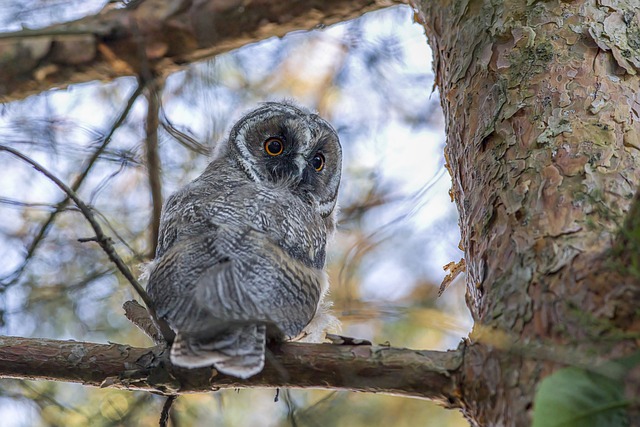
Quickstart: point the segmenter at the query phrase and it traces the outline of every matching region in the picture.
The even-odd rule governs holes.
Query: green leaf
[[[621,427],[630,425],[626,409],[629,403],[624,396],[624,385],[622,375],[607,375],[574,367],[569,367],[557,371],[543,380],[537,390],[534,402],[533,427]]]

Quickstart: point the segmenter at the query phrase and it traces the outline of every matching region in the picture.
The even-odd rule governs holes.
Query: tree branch
[[[160,221],[163,203],[162,198],[161,173],[161,164],[158,145],[158,133],[159,121],[160,99],[162,87],[162,83],[160,79],[155,79],[149,86],[147,93],[147,99],[148,105],[145,126],[146,135],[145,150],[149,185],[152,203],[152,216],[150,225],[148,258],[152,259],[155,255],[159,233]]]
[[[76,178],[70,188],[73,192],[77,192],[85,181],[89,173],[110,142],[116,130],[123,124],[137,99],[144,89],[145,85],[141,82],[131,94],[123,110],[118,116],[111,126],[109,131],[102,140],[102,142],[85,163],[83,168],[80,173]],[[27,266],[41,242],[44,240],[58,213],[62,211],[70,199],[68,193],[61,201],[56,204],[55,209],[44,222],[40,227],[35,237],[29,246],[23,262],[9,275],[0,279],[3,286],[7,286],[17,281]]]
[[[69,84],[97,80],[110,80],[120,76],[137,75],[148,65],[153,76],[166,75],[192,62],[213,56],[268,37],[281,36],[293,30],[306,30],[355,18],[366,12],[399,3],[393,0],[345,0],[233,1],[145,0],[135,7],[116,9],[106,8],[96,15],[42,29],[0,34],[0,98],[4,102],[17,99],[55,87],[64,87]]]
[[[90,224],[96,235],[96,241],[102,248],[109,258],[123,275],[130,283],[143,301],[147,305],[149,313],[160,329],[166,341],[171,342],[174,336],[173,332],[166,323],[157,317],[153,308],[151,301],[146,292],[117,253],[110,238],[105,235],[101,227],[95,218],[92,211],[78,196],[75,192],[49,171],[37,162],[18,151],[9,147],[0,145],[0,151],[5,151],[29,164],[44,175],[59,187],[76,205]]]
[[[0,378],[11,378],[75,382],[93,386],[152,391],[169,395],[209,391],[228,388],[285,387],[334,389],[393,394],[434,400],[448,407],[457,407],[461,392],[458,386],[461,365],[463,360],[464,347],[446,352],[424,351],[375,346],[351,346],[324,344],[283,343],[271,346],[264,370],[259,374],[246,380],[223,375],[212,369],[183,369],[171,365],[164,347],[138,348],[117,344],[102,344],[44,339],[33,339],[17,337],[0,337]]]
[[[163,406],[159,422],[159,426],[162,427],[167,427],[168,425],[169,417],[169,413],[173,404],[177,398],[177,395],[168,395]]]

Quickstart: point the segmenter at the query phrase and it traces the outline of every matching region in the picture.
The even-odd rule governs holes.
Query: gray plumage
[[[341,173],[341,147],[335,130],[317,115],[289,104],[269,102],[247,114],[234,125],[227,140],[218,147],[212,161],[201,176],[170,197],[163,208],[156,258],[151,265],[147,289],[159,317],[164,318],[177,334],[170,354],[173,364],[193,368],[213,365],[221,372],[245,379],[263,370],[266,339],[290,340],[305,334],[309,340],[317,340],[324,329],[338,321],[327,312],[328,303],[324,299],[328,285],[324,270],[327,238],[335,229],[336,202]]]

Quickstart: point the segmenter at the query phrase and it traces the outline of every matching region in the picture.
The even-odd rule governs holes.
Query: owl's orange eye
[[[322,153],[318,152],[317,152],[310,162],[312,166],[316,171],[320,172],[324,167],[325,163],[325,159]]]
[[[266,140],[264,144],[264,148],[267,154],[271,156],[277,156],[283,153],[284,147],[283,141],[280,138],[273,137]]]

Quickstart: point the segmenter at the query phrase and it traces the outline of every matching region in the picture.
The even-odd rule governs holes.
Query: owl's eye
[[[312,166],[316,171],[320,172],[324,167],[325,163],[325,159],[322,153],[318,152],[317,152],[310,162]]]
[[[266,140],[264,144],[264,148],[267,153],[271,156],[277,156],[283,153],[284,147],[283,141],[279,138],[273,137]]]

